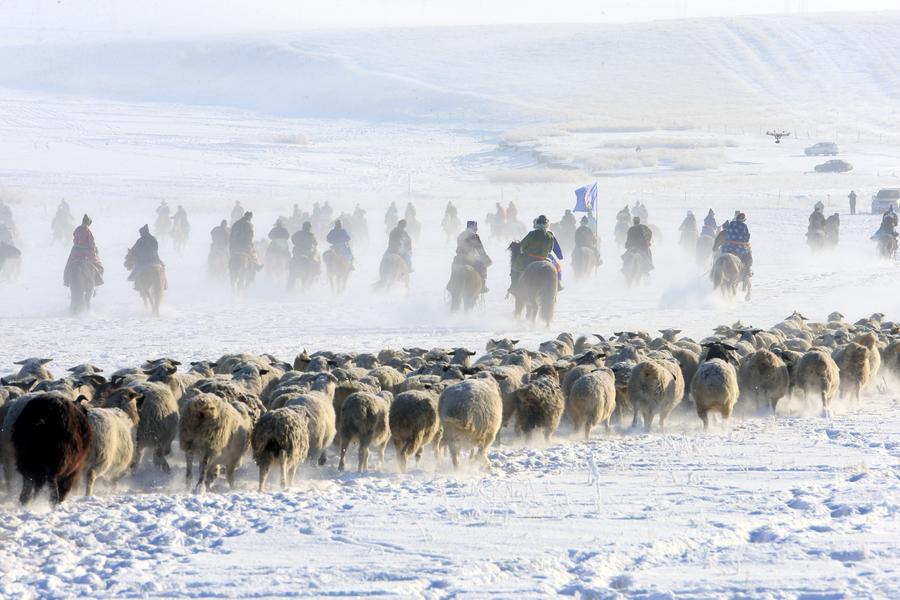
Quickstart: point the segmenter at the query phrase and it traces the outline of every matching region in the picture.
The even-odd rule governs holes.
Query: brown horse
[[[725,298],[730,299],[736,297],[738,285],[742,284],[743,289],[746,293],[746,300],[750,301],[751,291],[750,279],[747,275],[740,258],[734,254],[722,253],[716,257],[710,275],[715,290],[719,291]]]
[[[520,317],[524,308],[526,318],[534,323],[539,315],[548,327],[551,323],[554,315],[558,286],[558,276],[555,268],[549,260],[540,259],[529,262],[517,279],[513,274],[510,290],[515,299],[515,317]],[[514,242],[508,247],[514,264],[517,257],[521,256],[519,242]]]
[[[308,289],[320,275],[321,269],[320,263],[315,257],[303,255],[295,255],[292,259],[288,276],[288,282],[287,286],[288,290],[292,290],[297,280],[300,280],[301,289]]]
[[[451,303],[450,308],[451,312],[457,312],[462,304],[463,309],[467,312],[472,310],[484,286],[484,282],[479,272],[471,265],[455,263],[452,267],[450,279],[449,283],[447,287],[451,297]]]
[[[584,246],[576,246],[573,252],[572,257],[573,271],[577,279],[583,279],[595,273],[599,265],[599,263],[596,251],[592,248]]]
[[[379,270],[380,277],[378,282],[375,285],[375,289],[381,291],[387,291],[395,285],[401,282],[409,291],[409,278],[410,270],[406,261],[401,255],[394,253],[389,253],[384,256],[381,262]]]
[[[340,294],[345,290],[347,282],[352,266],[350,262],[333,249],[328,249],[323,253],[322,257],[325,264],[328,280],[333,293]]]
[[[243,292],[252,284],[257,270],[255,261],[252,255],[247,252],[233,252],[229,259],[229,269],[232,289],[237,292]]]

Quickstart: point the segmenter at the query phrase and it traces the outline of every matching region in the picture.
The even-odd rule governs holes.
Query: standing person
[[[103,285],[103,274],[104,270],[99,258],[98,250],[90,228],[92,221],[86,213],[81,224],[73,231],[73,245],[64,272],[64,283],[65,287],[71,287],[74,270],[83,263],[87,262],[94,266],[95,278],[95,287]]]
[[[854,190],[851,190],[848,196],[849,203],[850,207],[850,214],[855,216],[856,212],[856,204],[857,196]]]

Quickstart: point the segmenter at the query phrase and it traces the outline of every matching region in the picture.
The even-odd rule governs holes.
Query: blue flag
[[[596,209],[598,200],[598,187],[596,182],[575,190],[576,200],[576,205],[573,211],[578,212],[594,213]]]

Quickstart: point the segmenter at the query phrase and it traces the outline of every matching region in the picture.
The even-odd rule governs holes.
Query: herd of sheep
[[[392,440],[401,472],[431,444],[438,462],[448,453],[455,468],[465,453],[490,468],[488,452],[506,425],[527,440],[536,431],[549,440],[564,418],[587,439],[596,426],[626,417],[649,430],[655,418],[663,429],[668,417],[681,402],[692,403],[705,428],[712,412],[728,420],[738,402],[752,412],[774,412],[781,399],[811,396],[826,414],[837,393],[855,400],[882,369],[895,376],[900,370],[900,329],[879,313],[851,324],[835,312],[824,322],[814,324],[796,312],[767,331],[736,324],[716,328],[712,336],[699,342],[679,336],[679,330],[663,330],[657,338],[643,332],[619,332],[609,337],[562,334],[532,350],[518,348],[516,339],[489,340],[483,356],[465,348],[383,350],[377,353],[302,352],[290,365],[270,355],[228,354],[215,361],[194,362],[182,373],[176,360],[161,358],[105,376],[89,364],[74,366],[60,379],[49,372],[47,359],[22,359],[18,373],[0,380],[0,461],[10,493],[19,472],[22,482],[20,501],[25,504],[46,485],[54,504],[62,501],[81,477],[89,496],[97,479],[114,482],[141,465],[145,451],[151,452],[154,466],[165,471],[176,439],[185,455],[187,484],[208,489],[222,473],[233,487],[236,470],[249,450],[259,469],[259,489],[264,491],[270,467],[280,465],[282,488],[289,488],[298,467],[307,461],[324,466],[333,447],[343,471],[349,445],[357,444],[359,471],[367,470],[370,449],[378,452],[383,465],[386,447]],[[195,484],[194,459],[200,460]]]

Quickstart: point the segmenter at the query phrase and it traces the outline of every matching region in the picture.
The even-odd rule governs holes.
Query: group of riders
[[[563,247],[573,248],[573,254],[587,252],[600,262],[596,225],[592,216],[584,215],[577,224],[572,211],[566,211],[558,223],[552,224],[544,214],[533,220],[533,228],[516,243],[511,259],[511,293],[528,265],[535,261],[547,261],[557,273],[557,290],[562,290]],[[718,224],[714,211],[710,208],[698,233],[696,217],[690,210],[679,228],[682,246],[700,248],[712,240],[709,251],[719,254],[731,254],[739,258],[744,278],[752,277],[753,257],[746,214],[738,210],[730,220]],[[278,218],[268,234],[267,262],[280,256],[288,270],[301,263],[319,264],[320,259],[314,223],[332,217],[326,202],[323,207],[315,206],[313,217],[303,221],[292,234],[290,228],[302,214],[295,205],[292,217]],[[72,246],[64,273],[64,284],[69,287],[88,269],[93,275],[93,288],[103,284],[104,271],[91,228],[91,218],[84,214],[80,226],[70,229],[73,220],[69,205],[62,200],[52,221],[54,237],[61,238],[66,229],[72,232]],[[229,257],[244,256],[255,272],[263,268],[254,246],[253,212],[244,210],[238,201],[231,212],[231,223],[224,219],[211,232],[210,268],[229,269]],[[648,210],[639,202],[632,206],[625,206],[616,215],[616,237],[625,248],[622,271],[627,275],[632,263],[639,265],[645,275],[654,269],[652,249],[654,230],[647,224]],[[487,271],[492,262],[479,235],[477,222],[471,219],[457,236],[453,266],[469,266],[481,277],[481,293],[487,292]],[[408,272],[412,272],[413,237],[410,232],[410,220],[417,225],[415,209],[410,202],[402,219],[393,202],[384,217],[389,239],[382,263],[391,255],[400,256]],[[126,256],[126,265],[131,271],[129,278],[138,287],[141,272],[151,268],[164,271],[157,238],[146,224],[139,229],[139,237]],[[808,218],[807,242],[816,250],[838,244],[840,217],[836,212],[826,218],[823,204],[819,201]],[[332,257],[342,262],[348,272],[355,268],[351,233],[338,217],[332,221],[325,237]],[[898,215],[892,206],[883,216],[880,226],[871,238],[883,257],[895,257],[898,245]],[[159,236],[190,231],[186,213],[180,205],[173,215],[164,201],[156,211],[155,233]],[[9,207],[0,202],[0,244],[13,247],[14,227]],[[497,203],[497,211],[489,216],[491,223],[517,221],[517,209],[511,201],[506,208]],[[445,231],[459,221],[458,209],[449,201],[441,224]],[[366,220],[359,206],[350,218]]]

